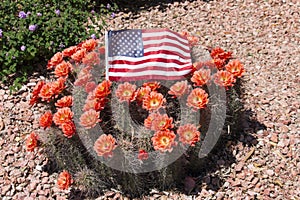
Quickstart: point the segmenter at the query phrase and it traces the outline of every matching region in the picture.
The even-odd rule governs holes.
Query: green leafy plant
[[[99,5],[96,8],[95,2],[80,0],[70,0],[66,1],[50,0],[24,0],[20,1],[12,0],[2,0],[0,8],[0,81],[13,83],[11,89],[20,87],[20,83],[26,80],[26,76],[28,71],[32,70],[37,63],[43,63],[48,59],[56,52],[60,51],[65,47],[71,46],[80,42],[88,38],[96,38],[105,25],[103,16],[110,13],[114,8],[113,6]],[[102,21],[98,27],[92,26],[98,20]],[[7,77],[22,77],[18,79],[11,80]]]

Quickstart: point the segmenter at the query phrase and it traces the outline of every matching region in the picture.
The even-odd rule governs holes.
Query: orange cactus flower
[[[225,66],[226,70],[232,74],[233,74],[234,77],[240,77],[238,78],[242,77],[242,76],[245,71],[245,70],[243,66],[239,60],[234,60],[232,61],[231,61]]]
[[[184,37],[190,36],[188,35],[190,34],[186,31],[181,31],[180,34]]]
[[[100,114],[101,113],[96,111],[96,110],[91,109],[87,111],[86,111],[81,115],[80,120],[80,125],[87,129],[89,129],[95,127],[97,123],[101,121],[99,118]]]
[[[52,115],[51,111],[46,111],[40,118],[39,123],[41,127],[46,128],[51,127],[52,123]]]
[[[180,81],[182,82],[177,82],[173,85],[171,86],[169,92],[168,90],[168,94],[173,95],[174,97],[175,99],[175,97],[179,98],[183,96],[184,94],[188,93],[189,90],[188,83],[187,81]]]
[[[213,49],[212,48],[211,54],[210,52],[211,57],[215,59],[217,58],[222,60],[226,60],[225,61],[232,57],[232,52],[225,52],[222,48],[218,47],[217,47]]]
[[[96,98],[91,98],[90,100],[88,97],[83,108],[83,111],[87,111],[91,109],[95,110],[96,111],[100,111],[104,109],[105,105],[105,103],[108,101],[104,98],[100,99]]]
[[[98,98],[102,98],[107,97],[108,93],[109,95],[111,91],[110,92],[111,81],[107,80],[102,81],[99,85],[98,83],[98,86],[95,88],[94,93],[95,97]]]
[[[194,46],[198,44],[199,42],[199,38],[195,36],[191,36],[187,37],[187,38],[190,46]]]
[[[32,106],[36,103],[38,102],[39,98],[40,97],[34,96],[29,100],[29,105]]]
[[[139,150],[138,159],[141,160],[147,160],[149,157],[148,151],[147,153],[145,150],[141,149]]]
[[[86,49],[84,48],[82,49],[80,49],[75,52],[71,57],[71,58],[77,62],[81,62],[81,60],[85,57],[86,53]]]
[[[89,82],[88,81],[85,85],[85,91],[88,93],[92,92],[96,87],[98,85],[93,81]]]
[[[56,77],[63,77],[67,76],[72,69],[72,64],[68,62],[62,61],[61,63],[57,65],[54,72]]]
[[[42,87],[46,84],[45,83],[44,81],[39,81],[35,87],[34,88],[32,92],[33,97],[34,96],[38,96]]]
[[[76,46],[72,46],[70,47],[69,47],[62,51],[63,56],[67,57],[71,57],[78,49],[78,47]]]
[[[187,125],[180,126],[177,131],[178,135],[179,135],[179,139],[182,143],[187,144],[193,146],[195,146],[195,143],[199,141],[200,139],[200,133],[195,125],[191,124],[185,124]]]
[[[208,95],[203,89],[199,88],[195,88],[189,95],[187,99],[187,106],[192,107],[196,110],[199,109],[204,108],[207,104],[209,100],[208,99]]]
[[[38,146],[38,139],[37,135],[33,132],[27,137],[25,144],[26,142],[26,150],[31,152],[35,150],[34,149]]]
[[[96,141],[94,145],[94,149],[96,152],[98,156],[102,156],[106,158],[108,157],[112,157],[113,153],[113,150],[118,146],[114,143],[116,142],[112,135],[110,135],[102,134]]]
[[[161,93],[160,93],[153,91],[151,93],[144,98],[143,103],[143,108],[149,111],[153,111],[157,110],[162,107],[166,100]]]
[[[207,60],[209,61],[197,62],[193,63],[193,67],[195,70],[196,71],[205,67],[209,67],[210,68],[215,67],[215,65],[213,61],[214,60]]]
[[[163,152],[169,151],[170,153],[173,149],[173,145],[174,147],[176,144],[175,140],[176,136],[173,131],[167,130],[163,130],[165,131],[157,131],[151,139],[153,144],[154,149]]]
[[[70,94],[69,96],[65,96],[58,100],[55,104],[55,106],[63,108],[61,107],[71,107],[73,104],[73,98]]]
[[[76,79],[74,83],[75,86],[78,86],[85,87],[88,82],[90,81],[92,76],[90,74],[86,74],[88,75],[81,76]]]
[[[194,84],[196,86],[201,86],[207,84],[211,78],[211,70],[209,69],[201,69],[199,70],[194,72],[193,76],[192,76],[191,80]]]
[[[173,122],[173,118],[171,117],[169,118],[167,114],[162,115],[158,114],[154,119],[152,123],[151,129],[155,131],[164,130],[171,128],[173,128],[174,127],[172,123]]]
[[[70,122],[72,119],[74,114],[73,113],[69,107],[63,107],[65,108],[61,108],[57,110],[57,112],[53,115],[53,119],[54,123],[58,126],[60,126],[64,123]]]
[[[152,128],[152,124],[155,119],[159,114],[152,112],[154,113],[150,113],[146,119],[144,121],[144,125],[147,129],[151,129]]]
[[[41,89],[45,84],[45,82],[43,81],[39,81],[35,87],[34,88],[32,92],[32,96],[29,102],[29,103],[31,106],[35,104],[38,100],[39,98],[39,94]]]
[[[236,80],[233,75],[233,74],[229,73],[231,72],[220,70],[222,71],[218,71],[214,76],[214,81],[217,85],[225,87],[227,90],[228,88],[229,87],[233,86]]]
[[[98,48],[98,52],[101,54],[105,54],[105,46],[100,47]]]
[[[52,57],[48,63],[47,68],[47,69],[51,69],[63,61],[63,54],[60,52],[57,53]]]
[[[127,82],[126,82],[122,84],[119,84],[117,89],[115,93],[118,98],[120,102],[124,102],[124,101],[128,103],[133,101],[135,100],[137,95],[135,91],[136,89],[136,85],[131,84]]]
[[[82,60],[82,63],[86,65],[92,66],[95,65],[99,65],[100,63],[100,59],[99,55],[95,52],[89,52],[91,53],[87,53]]]
[[[193,36],[186,31],[182,31],[180,34],[188,40],[190,46],[194,46],[198,44],[199,40],[199,38],[195,36]]]
[[[64,123],[61,125],[62,131],[67,138],[71,138],[75,133],[76,132],[76,128],[74,123],[73,121],[69,121],[69,122]]]
[[[145,96],[149,95],[151,91],[151,88],[147,86],[148,87],[142,87],[137,89],[136,93],[137,95],[136,99],[138,103],[142,103]]]
[[[98,45],[97,40],[93,39],[88,39],[90,40],[86,40],[82,45],[82,47],[86,49],[88,51],[93,51],[97,45]]]
[[[221,59],[217,58],[216,58],[212,60],[212,62],[214,65],[218,70],[222,70],[224,67],[226,60]]]
[[[90,75],[90,72],[92,68],[91,66],[87,66],[83,68],[82,68],[79,73],[78,76],[78,78],[88,75]]]
[[[64,171],[60,173],[57,180],[57,184],[59,188],[60,189],[65,190],[69,188],[73,182],[73,181],[72,177],[70,173],[64,170]]]
[[[61,77],[59,78],[54,82],[51,85],[51,89],[54,95],[55,93],[56,97],[58,95],[65,89],[65,84],[66,78]]]
[[[47,83],[45,84],[44,84],[40,90],[39,95],[40,99],[41,97],[43,101],[47,101],[49,102],[51,98],[52,98],[54,94],[52,88],[52,84],[54,83]]]
[[[150,87],[151,91],[156,91],[159,87],[160,89],[160,83],[156,81],[154,82],[149,82],[145,83],[141,86],[146,87],[148,87],[146,86]]]

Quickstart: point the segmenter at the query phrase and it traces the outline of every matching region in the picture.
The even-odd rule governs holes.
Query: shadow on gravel
[[[106,2],[111,4],[114,3],[118,6],[120,12],[121,11],[127,13],[132,12],[130,13],[135,13],[135,14],[142,10],[148,10],[154,7],[159,7],[157,8],[161,11],[167,10],[165,9],[169,7],[169,4],[172,4],[176,2],[179,3],[188,2],[192,2],[195,0],[142,0],[138,1],[124,0],[113,1],[107,0]],[[201,0],[204,2],[209,2],[212,0]],[[104,3],[102,2],[101,2],[102,4]]]
[[[254,112],[250,110],[245,110],[243,103],[243,90],[242,81],[239,81],[231,90],[227,92],[228,102],[232,102],[227,107],[227,115],[223,133],[214,148],[207,157],[200,159],[196,157],[187,158],[189,161],[190,166],[186,171],[186,176],[190,176],[196,183],[196,187],[191,192],[191,194],[199,192],[203,188],[209,190],[218,191],[222,186],[227,178],[234,169],[230,167],[233,163],[237,163],[236,157],[234,152],[238,144],[242,144],[243,147],[250,147],[255,146],[258,142],[252,133],[261,130],[266,130],[266,126],[258,122]],[[179,187],[181,192],[187,192],[188,181],[180,186]]]

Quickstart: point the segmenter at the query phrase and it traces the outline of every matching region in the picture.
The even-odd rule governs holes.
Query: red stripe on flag
[[[192,66],[189,66],[181,68],[170,67],[170,68],[163,67],[151,66],[147,66],[147,67],[135,69],[119,68],[111,68],[110,67],[109,72],[141,72],[151,70],[159,70],[163,72],[178,71],[182,71],[192,69]]]
[[[121,64],[134,65],[138,65],[150,62],[155,62],[168,63],[172,63],[180,65],[184,65],[189,63],[183,62],[178,61],[180,60],[173,59],[157,58],[150,58],[152,59],[147,59],[140,61],[133,61],[121,60],[117,60],[111,61],[108,63],[114,65]]]

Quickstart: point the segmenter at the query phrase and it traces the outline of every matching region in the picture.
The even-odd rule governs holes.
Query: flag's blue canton
[[[129,30],[113,31],[109,31],[108,35],[109,51],[109,55],[110,57],[115,56],[119,56],[138,57],[142,57],[144,53],[143,48],[142,34],[142,30]]]

